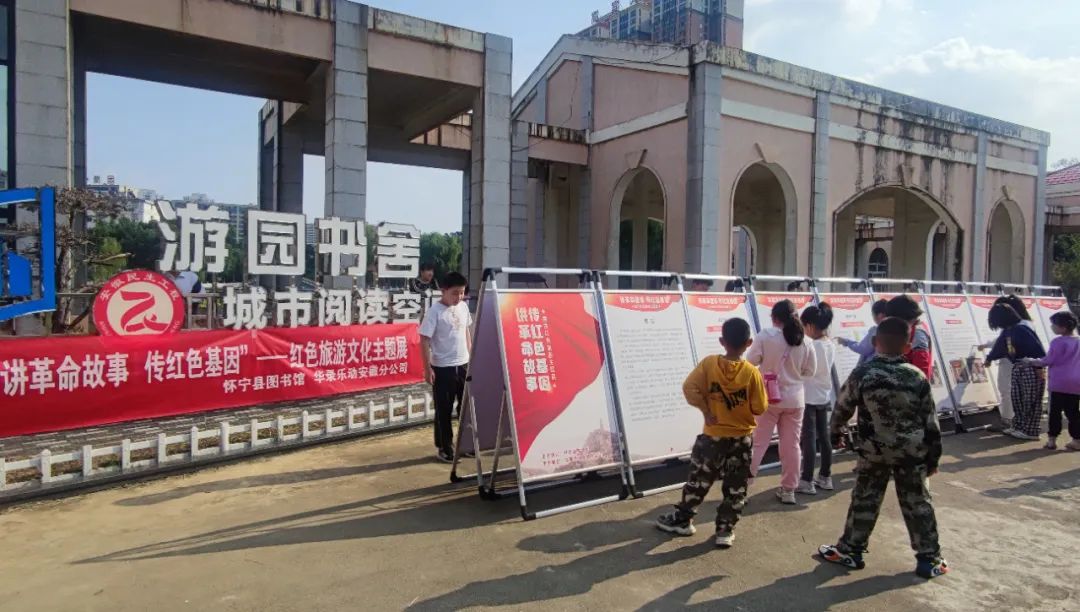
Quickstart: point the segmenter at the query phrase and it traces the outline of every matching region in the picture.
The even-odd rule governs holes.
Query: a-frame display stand
[[[489,499],[517,494],[523,518],[527,520],[626,498],[628,492],[619,427],[593,275],[583,270],[505,268],[485,270],[476,317],[473,350],[468,373],[465,404],[468,408],[460,423],[451,480],[460,481],[457,469],[465,455],[475,454],[477,483],[482,497]],[[539,510],[530,507],[530,497],[538,491],[573,482],[602,480],[612,483],[605,475],[617,477],[618,491]],[[501,274],[523,274],[578,277],[580,289],[501,289],[496,278]]]

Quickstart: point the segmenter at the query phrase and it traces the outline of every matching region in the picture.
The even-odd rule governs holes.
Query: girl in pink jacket
[[[782,476],[777,496],[782,503],[795,504],[795,492],[801,472],[800,438],[805,405],[803,384],[805,379],[814,376],[817,367],[815,353],[805,334],[795,306],[790,300],[784,300],[774,305],[771,311],[771,326],[763,330],[755,339],[746,356],[749,362],[759,367],[763,374],[775,374],[778,380],[781,398],[779,402],[771,405],[765,413],[757,418],[757,427],[755,431],[751,475],[755,476],[775,431],[779,430],[779,448]]]

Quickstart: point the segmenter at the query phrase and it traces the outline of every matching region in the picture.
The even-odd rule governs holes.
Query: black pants
[[[467,367],[463,366],[433,367],[435,378],[433,389],[435,407],[434,440],[436,448],[452,456],[454,449],[454,441],[452,423],[452,414],[455,402],[460,403],[463,394]]]
[[[801,433],[802,469],[801,479],[808,482],[813,480],[816,453],[820,452],[821,460],[819,475],[824,478],[831,476],[832,451],[829,428],[829,414],[830,404],[806,404]]]
[[[1068,432],[1072,439],[1080,441],[1080,395],[1055,392],[1050,392],[1049,411],[1049,421],[1048,436],[1052,438],[1057,437],[1062,431],[1062,413],[1068,418]]]

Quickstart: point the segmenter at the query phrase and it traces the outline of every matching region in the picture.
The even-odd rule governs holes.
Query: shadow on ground
[[[76,562],[87,563],[140,560],[195,555],[300,544],[461,530],[503,521],[518,515],[517,507],[510,504],[492,504],[480,502],[475,496],[465,494],[466,488],[438,485],[430,487],[392,494],[213,531],[198,535],[115,552]]]
[[[803,612],[825,611],[836,605],[869,597],[889,591],[916,586],[926,582],[911,573],[903,573],[890,576],[874,576],[852,582],[830,586],[825,584],[845,572],[843,568],[822,563],[810,571],[799,575],[782,578],[764,586],[724,597],[690,605],[689,601],[694,595],[711,587],[720,580],[722,576],[707,577],[686,584],[642,606],[638,612],[648,612],[678,609],[691,610],[782,610],[797,609]]]
[[[127,498],[116,501],[116,505],[127,506],[140,506],[153,505],[184,498],[192,495],[278,485],[294,484],[374,473],[390,470],[395,470],[418,465],[431,464],[431,459],[424,457],[383,463],[333,468],[295,471],[277,474],[273,473],[250,477],[221,480],[172,489],[158,493]]]
[[[1009,499],[1026,496],[1063,501],[1061,495],[1063,491],[1080,487],[1080,469],[1074,469],[1054,475],[1035,478],[1014,478],[1008,482],[1019,483],[1014,487],[1004,487],[982,491],[983,495],[998,499]]]
[[[663,507],[659,507],[631,519],[588,523],[557,534],[544,534],[523,539],[518,545],[520,550],[550,553],[595,552],[558,565],[542,565],[528,572],[466,584],[454,591],[413,604],[408,610],[454,610],[477,606],[511,606],[550,600],[587,593],[600,583],[641,571],[672,564],[716,550],[711,538],[663,552],[653,551],[659,546],[671,541],[671,537],[651,527],[651,520]]]

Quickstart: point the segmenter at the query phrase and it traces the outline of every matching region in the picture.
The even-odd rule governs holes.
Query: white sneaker
[[[819,476],[815,478],[814,483],[818,489],[829,491],[834,490],[834,485],[831,476]]]
[[[797,503],[795,497],[795,491],[782,488],[779,488],[776,493],[777,497],[781,503],[789,505],[794,505]]]
[[[1068,451],[1080,451],[1080,439],[1074,439],[1068,443],[1063,448]]]
[[[800,480],[799,484],[796,490],[797,493],[801,494],[812,495],[816,495],[817,491],[814,482],[804,480]]]
[[[733,545],[735,538],[733,531],[718,531],[715,536],[715,546],[722,548],[729,548]]]
[[[1047,441],[1043,447],[1043,449],[1048,450],[1057,450],[1057,443],[1056,438],[1050,437]]]

